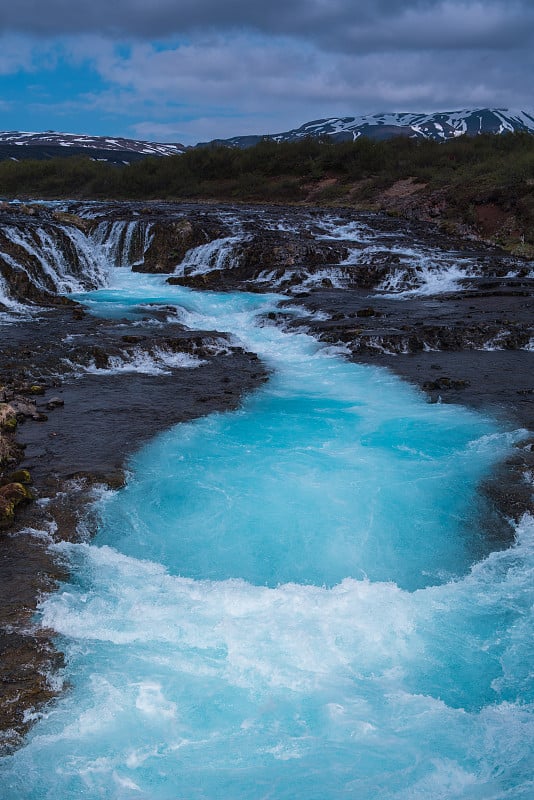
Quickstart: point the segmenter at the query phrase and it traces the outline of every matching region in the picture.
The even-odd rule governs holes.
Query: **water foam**
[[[91,374],[119,374],[131,372],[136,372],[141,374],[156,375],[171,374],[173,368],[196,368],[207,362],[197,356],[184,352],[174,352],[161,348],[155,348],[150,352],[138,350],[129,355],[119,356],[109,356],[107,367],[97,367],[94,362],[83,370]]]
[[[28,746],[17,754],[4,778],[13,798],[167,798],[246,797],[313,798],[356,796],[363,799],[529,797],[534,721],[532,717],[531,636],[523,635],[531,622],[534,521],[526,516],[518,527],[516,546],[483,559],[462,579],[410,593],[391,583],[347,579],[331,588],[290,584],[268,589],[241,581],[197,581],[172,575],[160,564],[128,557],[107,546],[61,544],[56,547],[76,565],[79,580],[43,603],[43,622],[66,636],[73,689],[36,729]]]
[[[227,269],[232,267],[232,254],[236,244],[243,241],[243,237],[240,233],[239,235],[221,238],[216,239],[208,243],[196,247],[189,250],[180,264],[175,267],[174,274],[178,276],[194,276],[204,274],[213,270]]]

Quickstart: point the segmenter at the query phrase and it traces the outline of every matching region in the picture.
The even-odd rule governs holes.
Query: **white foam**
[[[366,224],[359,221],[342,222],[334,217],[327,217],[320,220],[318,224],[324,232],[317,235],[316,238],[322,240],[332,240],[336,241],[341,240],[353,241],[361,243],[368,243],[376,238],[376,233]]]
[[[0,312],[0,322],[6,324],[20,320],[20,316],[30,316],[32,312],[31,308],[23,303],[12,297],[8,284],[0,272],[0,306],[3,306],[6,310]],[[11,259],[2,253],[2,257],[13,266],[13,263]]]
[[[19,228],[15,226],[6,226],[2,232],[13,243],[25,251],[37,268],[30,270],[23,260],[19,261],[5,252],[1,256],[16,269],[24,271],[36,286],[44,290],[60,293],[80,292],[102,285],[106,278],[106,266],[98,253],[84,234],[73,226],[57,226],[58,235],[53,228],[47,230],[41,226],[34,229]],[[64,243],[60,239],[62,233],[70,244],[76,256],[77,264],[72,264],[72,254],[65,251]]]
[[[83,369],[86,373],[102,375],[106,374],[113,375],[131,372],[150,375],[170,375],[173,369],[182,368],[190,369],[198,367],[207,362],[196,356],[186,352],[174,352],[161,348],[155,348],[150,353],[138,350],[129,355],[119,356],[109,356],[107,367],[98,367],[93,363]]]
[[[98,224],[91,236],[92,240],[102,252],[102,256],[108,264],[118,267],[130,267],[141,263],[153,239],[152,224],[144,220],[127,220],[103,221]]]
[[[174,274],[178,276],[193,276],[205,274],[213,270],[219,270],[230,268],[235,265],[232,259],[235,245],[243,240],[242,234],[233,236],[216,239],[206,244],[193,248],[187,252],[185,257],[181,263],[175,268]]]

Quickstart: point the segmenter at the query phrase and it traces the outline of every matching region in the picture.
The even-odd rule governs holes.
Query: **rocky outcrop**
[[[11,482],[4,486],[0,486],[0,530],[8,527],[13,524],[15,517],[15,510],[21,503],[30,502],[33,498],[28,488],[23,484],[19,482]]]
[[[232,290],[265,291],[275,287],[287,288],[298,285],[308,276],[316,270],[327,265],[336,265],[348,256],[348,249],[345,243],[321,241],[309,233],[295,234],[284,231],[262,230],[255,227],[246,232],[242,240],[234,244],[227,268],[217,268],[175,276],[168,279],[168,283],[196,288],[207,288],[221,290]]]
[[[173,272],[177,265],[181,263],[189,250],[229,234],[229,230],[218,219],[203,215],[190,215],[176,220],[175,218],[159,220],[153,223],[150,230],[150,243],[144,254],[143,260],[133,266],[134,271],[153,273],[168,273]]]
[[[528,347],[533,333],[532,325],[525,323],[509,323],[504,325],[488,324],[459,325],[452,327],[445,325],[427,325],[413,326],[406,322],[398,327],[388,325],[388,321],[375,319],[359,325],[328,326],[331,330],[325,330],[321,335],[322,340],[334,343],[343,342],[354,353],[379,353],[402,354],[437,351],[456,351],[492,349],[515,350]]]

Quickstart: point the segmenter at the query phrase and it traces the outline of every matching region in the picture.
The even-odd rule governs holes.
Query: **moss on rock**
[[[8,528],[13,524],[15,517],[15,512],[18,505],[33,500],[33,496],[27,487],[21,483],[14,482],[0,488],[0,530]]]

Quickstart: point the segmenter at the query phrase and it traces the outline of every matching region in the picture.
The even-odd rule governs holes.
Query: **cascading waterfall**
[[[116,266],[132,266],[141,261],[151,242],[151,224],[143,220],[100,222],[89,236],[72,225],[51,224],[46,230],[43,226],[13,225],[5,226],[2,230],[2,236],[9,245],[15,245],[15,254],[4,251],[0,252],[0,258],[15,271],[24,272],[37,289],[58,294],[67,294],[86,291],[106,284],[109,270]],[[27,313],[29,307],[15,297],[7,281],[0,273],[0,302],[10,314]]]
[[[15,317],[11,316],[25,313],[27,311],[27,307],[22,303],[18,301],[11,296],[10,288],[7,282],[0,273],[0,308],[5,308],[4,312],[0,311],[0,320],[3,322],[8,322]]]
[[[532,640],[534,522],[525,516],[512,548],[490,553],[482,529],[485,511],[476,486],[523,432],[505,433],[493,421],[456,406],[428,405],[419,393],[386,372],[347,363],[306,334],[286,333],[264,319],[278,305],[276,296],[200,293],[165,284],[164,278],[114,270],[110,287],[86,296],[92,310],[127,314],[141,302],[175,303],[185,324],[198,329],[230,331],[274,371],[268,384],[246,400],[241,409],[179,426],[156,439],[133,458],[128,488],[99,501],[100,531],[92,543],[51,545],[72,569],[73,580],[41,603],[41,624],[56,630],[67,657],[67,692],[32,729],[25,747],[4,762],[0,776],[8,800],[134,800],[231,800],[319,800],[351,797],[360,800],[525,799],[533,795]]]
[[[220,238],[194,248],[188,251],[185,257],[179,265],[175,268],[174,275],[181,276],[187,275],[191,276],[203,274],[212,270],[219,270],[231,267],[231,262],[234,246],[238,243],[243,241],[243,235],[241,234],[235,236]]]
[[[132,266],[141,262],[146,251],[150,244],[152,235],[150,222],[137,219],[135,220],[100,221],[91,235],[92,240],[101,247],[103,255],[109,263],[119,267],[125,267]]]
[[[24,271],[39,288],[58,293],[66,293],[93,288],[103,283],[103,274],[105,267],[101,259],[88,242],[84,234],[73,226],[55,226],[46,231],[43,227],[31,228],[10,226],[3,229],[3,235],[20,249],[38,268],[29,271],[27,261],[11,258],[11,262]]]

